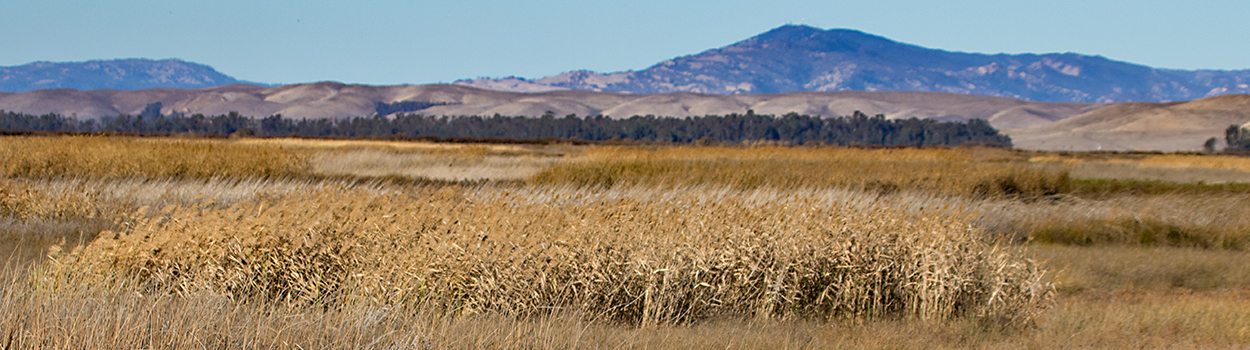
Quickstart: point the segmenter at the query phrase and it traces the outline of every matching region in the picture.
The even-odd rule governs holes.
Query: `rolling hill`
[[[162,102],[162,113],[199,113],[215,115],[236,111],[248,116],[282,115],[295,118],[332,118],[376,115],[380,104],[415,107],[397,111],[430,115],[509,115],[540,116],[548,112],[560,117],[568,114],[625,117],[636,115],[683,116],[740,113],[751,110],[761,114],[797,113],[830,117],[848,115],[857,110],[870,114],[884,114],[890,118],[935,118],[939,120],[985,119],[1012,137],[1017,148],[1063,150],[1197,150],[1208,137],[1220,137],[1229,125],[1250,123],[1250,95],[1227,95],[1185,102],[1096,104],[1035,102],[1009,98],[929,92],[872,92],[858,91],[720,95],[689,93],[631,94],[582,91],[554,91],[538,93],[503,92],[456,85],[365,86],[326,82],[270,87],[243,84],[195,89],[100,90],[81,91],[70,89],[41,90],[18,93],[0,93],[0,109],[34,114],[55,113],[86,118],[140,113],[149,103]]]
[[[1054,122],[1035,125],[1031,127],[1002,130],[1012,137],[1017,148],[1045,150],[1152,150],[1171,151],[1200,150],[1204,141],[1211,137],[1217,137],[1222,144],[1225,129],[1231,125],[1241,125],[1250,123],[1250,95],[1227,95],[1184,102],[1162,103],[1130,103],[1116,104]]]
[[[688,93],[649,94],[645,95],[581,91],[555,91],[539,93],[502,92],[455,85],[366,86],[326,82],[270,87],[240,85],[195,89],[100,90],[81,91],[70,89],[41,90],[18,93],[0,93],[0,109],[34,114],[55,113],[86,118],[140,113],[149,103],[161,102],[165,113],[200,113],[212,115],[236,111],[249,116],[265,116],[276,114],[297,118],[331,118],[376,115],[378,103],[419,102],[420,109],[404,111],[434,115],[482,115],[539,116],[549,112],[558,116],[570,114],[621,117],[640,115],[677,116],[741,113],[751,110],[761,114],[797,113],[830,117],[848,115],[857,110],[872,114],[883,114],[891,118],[936,118],[943,120],[985,119],[998,128],[1021,128],[1062,119],[1101,107],[1096,104],[1044,103],[997,97],[925,92],[798,92],[779,94],[716,95]]]

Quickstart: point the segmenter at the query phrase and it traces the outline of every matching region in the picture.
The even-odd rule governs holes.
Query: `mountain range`
[[[1250,70],[1186,70],[1160,69],[1076,53],[1032,54],[989,54],[954,52],[925,48],[849,29],[822,29],[799,25],[785,25],[728,46],[667,60],[642,70],[606,73],[576,71],[535,79],[514,77],[469,79],[452,83],[497,91],[526,92],[573,90],[643,94],[681,92],[708,94],[751,94],[808,91],[910,91],[984,95],[1047,102],[1107,103],[1114,102],[1160,102],[1183,101],[1228,94],[1250,94]],[[131,90],[153,88],[197,88],[252,83],[232,78],[206,65],[178,60],[121,59],[80,62],[36,62],[18,66],[0,67],[0,93],[63,88],[83,90],[106,89]]]
[[[1250,70],[1229,71],[1160,69],[1075,53],[996,55],[944,51],[906,44],[854,30],[839,29],[823,30],[807,26],[786,25],[731,45],[661,62],[643,70],[609,73],[577,71],[536,79],[515,78],[461,80],[457,84],[496,90],[527,92],[558,90],[581,90],[628,93],[692,92],[710,94],[775,93],[799,91],[927,91],[1007,97],[1044,102],[1068,102],[1097,103],[1143,101],[1154,102],[1182,101],[1227,94],[1250,94]]]
[[[206,65],[174,59],[155,60],[145,59],[120,59],[118,60],[98,60],[82,62],[35,62],[18,66],[0,67],[0,92],[20,92],[45,89],[60,89],[65,88],[83,90],[106,89],[131,90],[155,88],[195,88],[210,87],[244,83],[256,84],[238,80],[221,73]]]

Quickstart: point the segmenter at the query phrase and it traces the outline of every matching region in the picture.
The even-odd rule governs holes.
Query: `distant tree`
[[[1250,131],[1237,125],[1230,125],[1226,130],[1226,150],[1233,151],[1250,151]]]
[[[1211,154],[1216,152],[1216,148],[1219,140],[1215,137],[1211,137],[1204,142],[1203,148],[1205,153]]]
[[[296,131],[295,123],[288,119],[282,117],[281,114],[275,114],[259,120],[259,134],[266,136],[284,136]]]
[[[412,101],[398,101],[390,103],[376,102],[375,105],[375,113],[378,115],[384,116],[396,113],[405,113],[414,112],[435,106],[445,105],[448,103],[442,102]]]
[[[158,101],[151,103],[147,104],[144,109],[139,115],[141,117],[147,119],[155,119],[161,116],[162,103]]]

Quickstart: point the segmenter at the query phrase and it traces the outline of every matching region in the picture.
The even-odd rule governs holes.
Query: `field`
[[[1218,348],[1250,346],[1250,236],[1250,190],[1243,186],[1250,160],[1227,156],[1035,153],[986,148],[876,149],[750,145],[713,147],[671,146],[466,145],[369,141],[67,137],[0,137],[0,251],[10,255],[0,280],[0,339],[5,348],[741,348]]]

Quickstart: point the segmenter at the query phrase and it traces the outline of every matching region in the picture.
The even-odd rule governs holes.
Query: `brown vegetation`
[[[1189,154],[1091,154],[1067,153],[1031,157],[1030,162],[1062,163],[1070,168],[1072,177],[1105,180],[1149,181],[1184,184],[1194,183],[1213,184],[1241,184],[1250,183],[1250,159],[1243,157]]]
[[[260,147],[210,140],[137,139],[96,136],[70,137],[0,137],[0,175],[8,177],[34,177],[41,178],[62,176],[90,178],[123,178],[132,177],[156,179],[165,178],[260,177],[288,177],[306,173],[307,161],[298,154],[276,147]]]
[[[151,214],[142,209],[123,222],[121,231],[104,233],[87,247],[56,258],[55,271],[92,271],[101,276],[138,276],[145,284],[182,293],[206,289],[240,300],[255,299],[312,304],[370,300],[470,313],[540,314],[553,309],[578,311],[632,324],[685,323],[717,316],[790,317],[832,319],[908,315],[936,321],[960,316],[988,317],[1009,324],[1028,324],[1035,310],[1047,302],[1049,287],[1039,281],[1040,270],[983,242],[982,235],[956,216],[933,212],[904,213],[886,203],[860,208],[840,203],[849,199],[827,193],[758,191],[739,194],[711,189],[679,189],[662,195],[637,189],[590,191],[539,187],[520,191],[501,189],[412,189],[403,194],[329,188],[267,202],[237,204],[227,208],[169,206]]]
[[[808,348],[1235,347],[1250,344],[1250,278],[1243,273],[1250,241],[1246,194],[1228,185],[1161,183],[1193,191],[1106,190],[1096,180],[1068,179],[1062,160],[1030,162],[1026,154],[990,149],[856,149],[758,147],[598,148],[486,146],[262,140],[193,140],[29,137],[0,139],[0,154],[30,165],[37,159],[19,151],[44,148],[46,171],[9,172],[0,182],[0,240],[12,252],[0,286],[0,341],[13,348],[601,348]],[[466,186],[417,181],[374,180],[379,174],[325,173],[324,164],[349,164],[357,155],[377,156],[386,176],[419,180],[423,164],[489,170],[492,157],[543,168],[527,181],[483,182]],[[106,150],[98,161],[83,143]],[[51,255],[30,269],[20,262]],[[181,171],[162,170],[185,158]]]
[[[992,149],[926,149],[904,148],[869,149],[819,147],[815,148],[764,147],[760,148],[706,147],[682,147],[651,150],[605,147],[590,150],[569,161],[555,164],[534,176],[532,182],[544,184],[571,184],[582,186],[642,185],[657,186],[729,186],[740,189],[769,188],[844,188],[883,193],[903,191],[982,198],[1006,196],[1035,198],[1067,192],[1069,184],[1066,170],[1058,166],[1017,161],[1011,151]]]

